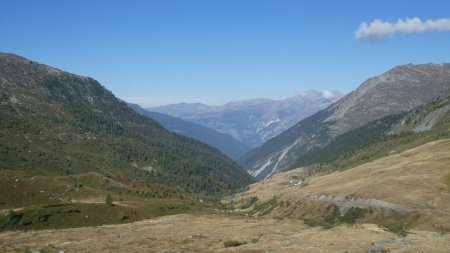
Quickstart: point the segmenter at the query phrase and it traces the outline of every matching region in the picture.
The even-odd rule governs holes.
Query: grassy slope
[[[181,213],[194,213],[211,212],[215,202],[204,197],[191,194],[181,194],[164,185],[148,184],[142,181],[129,181],[123,178],[109,178],[94,172],[71,176],[35,176],[19,171],[1,170],[0,176],[0,230],[27,230],[92,226],[106,224],[125,223],[158,216]],[[114,206],[107,205],[105,201],[107,194],[111,194]]]
[[[331,201],[307,198],[307,195],[321,196],[342,197],[348,201],[356,199],[369,200],[363,204],[354,204],[354,208],[363,208],[367,212],[360,216],[355,215],[353,222],[370,222],[398,229],[399,233],[403,229],[420,228],[429,230],[450,231],[449,205],[450,201],[450,188],[446,181],[450,175],[449,167],[450,161],[448,150],[450,150],[450,139],[445,139],[428,143],[406,151],[375,160],[347,170],[324,175],[317,175],[306,179],[307,184],[297,185],[298,180],[307,177],[303,168],[277,174],[268,180],[251,185],[248,191],[238,194],[232,198],[234,207],[238,208],[256,196],[259,200],[249,208],[241,211],[256,215],[269,215],[273,217],[282,217],[299,218],[315,221],[319,224],[325,224],[327,219],[342,219],[349,212],[357,209],[341,209],[341,216],[333,210],[341,204]],[[370,198],[407,207],[411,211],[400,211],[371,203]]]

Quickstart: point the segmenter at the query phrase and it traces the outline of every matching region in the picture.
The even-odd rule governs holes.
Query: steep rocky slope
[[[317,171],[331,171],[340,170],[379,158],[388,154],[387,148],[390,147],[398,151],[404,150],[432,141],[450,137],[450,96],[445,96],[430,103],[421,105],[406,113],[393,114],[373,121],[338,136],[325,146],[321,148],[317,148],[308,152],[296,161],[291,168],[295,168],[308,166]]]
[[[239,163],[251,173],[259,178],[264,178],[274,173],[288,168],[303,155],[312,149],[326,145],[334,138],[350,130],[361,126],[367,123],[384,116],[410,110],[419,105],[430,101],[449,92],[450,88],[450,64],[430,64],[414,65],[410,64],[397,67],[381,75],[368,79],[357,89],[325,109],[299,122],[299,123],[250,152],[240,159]]]

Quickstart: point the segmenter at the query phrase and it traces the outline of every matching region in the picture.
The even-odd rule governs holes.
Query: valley
[[[427,83],[433,87],[425,100],[417,100],[417,93],[401,90],[402,96],[416,97],[415,102],[400,110],[396,103],[385,107],[385,112],[360,120],[358,106],[369,107],[353,97],[378,97],[376,88],[384,85],[385,76],[370,79],[358,89],[324,109],[313,114],[256,149],[251,150],[237,163],[233,161],[247,148],[230,137],[198,125],[165,115],[148,112],[137,105],[130,105],[119,99],[93,79],[72,74],[10,54],[0,54],[1,92],[0,114],[4,120],[0,121],[0,252],[7,252],[310,252],[445,252],[450,246],[450,111],[447,81]],[[403,74],[417,68],[432,69],[441,68],[441,81],[448,65],[394,67],[394,77],[400,72],[400,84],[408,86],[411,79],[404,80]],[[262,166],[248,169],[252,157],[261,157]],[[352,122],[352,127],[335,132],[337,122]],[[286,140],[289,145],[277,150]],[[395,101],[391,96],[381,101]]]
[[[58,230],[0,232],[0,251],[13,252],[26,249],[52,253],[61,250],[68,252],[140,252],[144,251],[157,252],[387,252],[446,252],[450,245],[450,186],[449,182],[450,140],[446,139],[428,143],[412,149],[367,163],[345,171],[308,177],[303,168],[277,174],[266,180],[250,185],[248,190],[223,199],[221,204],[199,209],[191,214],[176,214],[123,224],[91,226]],[[113,208],[120,208],[124,205],[135,205],[137,198],[126,197],[127,201],[119,201]],[[359,213],[355,210],[368,210]]]
[[[321,91],[310,90],[281,100],[264,99],[266,98],[229,102],[222,106],[210,106],[199,103],[190,103],[172,104],[146,109],[149,111],[163,113],[198,124],[228,135],[250,147],[254,148],[262,144],[273,137],[283,132],[294,125],[299,121],[327,107],[342,97],[341,93],[337,91],[329,91],[327,90]]]
[[[232,159],[237,160],[250,150],[250,147],[237,140],[230,135],[218,132],[214,130],[201,125],[165,114],[150,111],[144,109],[138,105],[134,104],[128,104],[131,108],[142,115],[148,117],[157,121],[168,130],[178,134],[198,140],[211,146],[219,149],[223,153]]]
[[[238,0],[68,1],[15,1],[1,1],[0,29],[3,35],[0,41],[0,253],[377,253],[450,253],[450,13],[450,1],[437,0],[357,1],[317,1]]]

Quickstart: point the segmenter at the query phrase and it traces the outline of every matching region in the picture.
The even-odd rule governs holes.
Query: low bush
[[[224,242],[224,246],[225,248],[232,247],[236,247],[244,244],[248,244],[247,243],[246,241],[240,242],[242,241],[232,240],[228,240]]]

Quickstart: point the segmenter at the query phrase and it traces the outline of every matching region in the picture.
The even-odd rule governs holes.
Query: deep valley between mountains
[[[146,109],[119,99],[93,78],[75,75],[13,54],[0,53],[0,252],[372,252],[450,252],[450,64],[401,65],[364,82],[355,90],[343,96],[338,92],[309,92],[281,101],[259,99],[231,102],[220,108],[198,104],[178,104]]]

